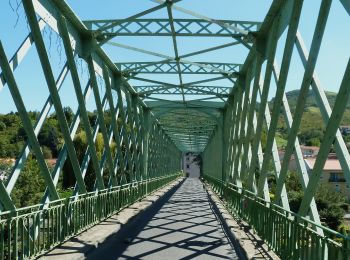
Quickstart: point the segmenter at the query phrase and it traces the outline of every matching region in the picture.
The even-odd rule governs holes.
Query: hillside
[[[325,130],[325,125],[322,118],[321,113],[316,102],[314,93],[310,90],[307,97],[299,132],[299,139],[302,144],[309,145],[319,145],[322,139],[324,130]],[[287,138],[288,130],[287,132],[285,121],[284,123],[284,118],[281,113],[281,115],[278,126],[278,144],[280,147],[285,145],[285,141]],[[287,98],[290,108],[293,113],[297,104],[299,90],[294,90],[286,93]],[[343,125],[350,125],[350,101],[349,101],[341,123]],[[337,93],[327,91],[326,94],[331,107],[333,107],[335,102]],[[273,99],[269,103],[269,105],[272,109],[273,103]]]
[[[287,99],[291,108],[292,109],[294,109],[296,107],[297,101],[299,94],[299,90],[294,90],[286,93]],[[312,90],[310,90],[307,97],[306,102],[306,107],[318,107],[318,105],[317,105],[314,93]],[[325,92],[329,103],[332,108],[334,105],[337,94],[338,93],[327,91]],[[350,109],[350,100],[347,105],[347,109]],[[273,99],[270,101],[273,102]]]

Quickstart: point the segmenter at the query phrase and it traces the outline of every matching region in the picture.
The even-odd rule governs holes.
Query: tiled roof
[[[311,150],[318,151],[320,148],[316,146],[300,146],[302,150]]]
[[[342,169],[340,163],[338,159],[327,159],[325,164],[323,170],[330,171],[342,171]],[[307,164],[311,170],[313,169],[316,159],[317,158],[306,158],[308,159],[304,159]]]

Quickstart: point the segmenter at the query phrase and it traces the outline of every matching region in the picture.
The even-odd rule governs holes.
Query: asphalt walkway
[[[213,210],[206,191],[198,178],[187,178],[177,190],[168,199],[164,201],[157,207],[155,207],[142,215],[140,219],[127,228],[121,235],[95,250],[88,255],[87,259],[187,259],[238,259],[234,248],[225,233],[218,218]]]

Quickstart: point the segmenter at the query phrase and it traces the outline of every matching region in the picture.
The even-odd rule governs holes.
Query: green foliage
[[[30,157],[27,161],[17,181],[14,189],[11,195],[16,207],[23,207],[39,203],[45,189],[45,186],[43,178],[41,176],[39,167],[37,162],[35,158]]]
[[[340,193],[335,191],[333,187],[325,184],[322,184],[318,187],[315,198],[317,206],[318,207],[321,219],[323,221],[332,229],[337,230],[342,221],[343,216],[345,211],[341,208],[346,201],[346,198]]]
[[[81,164],[84,158],[85,152],[88,147],[87,139],[86,134],[83,130],[77,134],[73,141],[79,162]],[[64,165],[63,170],[63,188],[65,189],[73,187],[75,183],[75,179],[71,163],[68,158]],[[86,174],[84,179],[86,187],[87,187],[88,191],[92,191],[95,183],[96,177],[94,169],[91,160],[90,160]],[[98,133],[95,143],[95,147],[98,159],[101,160],[104,149],[103,137],[101,133]],[[115,154],[116,149],[116,145],[113,141],[111,145],[112,154]],[[104,176],[106,177],[105,184],[108,183],[108,173],[105,172]]]
[[[289,172],[286,182],[286,188],[288,193],[288,197],[290,205],[290,207],[292,211],[297,213],[299,209],[304,193],[303,193],[301,184],[299,180],[299,178],[296,172]]]
[[[18,113],[10,113],[6,115],[0,115],[0,158],[15,158],[19,155],[23,148],[23,147],[27,140],[27,134],[23,127],[20,117]],[[48,147],[51,151],[52,157],[57,157],[61,145],[60,141],[61,135],[60,131],[58,127],[58,121],[51,115],[45,122],[38,136],[38,138],[40,145]],[[37,112],[28,112],[29,117],[32,120],[33,126],[38,114]]]
[[[315,138],[310,138],[306,143],[306,145],[311,146],[318,146],[318,148],[321,144],[321,142],[320,138],[313,137]]]
[[[323,121],[322,116],[315,99],[315,95],[311,89],[308,94],[306,99],[306,103],[302,117],[298,135],[301,143],[302,144],[310,146],[320,146],[324,133],[325,129],[325,125]],[[281,115],[278,122],[277,131],[278,135],[277,139],[282,138],[280,139],[288,140],[288,130],[284,118],[281,111]],[[299,90],[294,90],[286,93],[287,99],[292,113],[292,115],[297,105],[297,101],[299,93]],[[344,125],[350,125],[350,102],[348,102],[341,124]],[[326,92],[326,95],[331,107],[333,108],[335,101],[337,93],[330,92]],[[278,146],[281,147],[284,145],[282,140],[277,140]],[[272,109],[273,103],[273,98],[269,104]]]
[[[61,199],[66,198],[68,198],[72,196],[73,194],[73,189],[66,189],[64,190],[58,190],[59,195]]]
[[[0,121],[0,131],[2,131],[6,130],[6,126],[4,122]]]
[[[344,213],[343,207],[346,201],[346,197],[342,193],[338,192],[332,187],[326,184],[320,184],[316,192],[315,197],[316,204],[320,215],[321,221],[325,223],[329,227],[334,230],[337,230],[342,221]],[[301,202],[304,196],[300,182],[296,172],[290,172],[286,181],[286,187],[291,210],[296,213],[298,212]]]
[[[60,146],[59,137],[60,135],[57,126],[53,125],[52,121],[48,121],[42,128],[38,136],[38,140],[40,144],[50,149],[52,156],[56,158],[58,155],[59,148]]]
[[[276,138],[277,147],[279,148],[283,148],[287,146],[287,140],[283,138],[279,135],[277,135]]]
[[[70,125],[73,120],[74,115],[73,110],[69,107],[64,107],[63,109],[68,125]]]
[[[23,133],[22,124],[19,115],[14,113],[12,113],[5,115],[0,115],[0,120],[1,124],[0,131],[0,158],[13,158],[17,156],[21,150],[22,146],[23,146],[25,133]]]
[[[23,127],[19,113],[11,113],[4,115],[0,115],[0,158],[9,158],[13,159],[18,157],[27,141],[27,134]],[[24,168],[21,173],[12,195],[18,207],[28,206],[34,203],[38,203],[44,191],[45,185],[42,178],[37,164],[33,158],[29,158]],[[38,140],[45,159],[57,158],[64,142],[57,117],[56,113],[52,113],[45,121],[38,135]],[[62,197],[71,196],[73,187],[75,183],[75,177],[68,157],[63,169],[63,176],[61,175],[57,188]],[[73,140],[80,164],[81,164],[87,149],[87,142],[85,133],[80,125],[78,129],[75,139]],[[88,190],[92,190],[94,185],[96,176],[93,169],[91,160],[86,174],[85,180]],[[95,146],[98,159],[101,160],[104,149],[102,134],[98,133]],[[0,173],[6,178],[12,170],[13,165],[4,165],[5,159],[0,164]],[[74,116],[73,110],[65,106],[64,111],[68,124],[72,123]],[[39,115],[39,112],[27,112],[32,123],[33,127]],[[92,127],[97,121],[97,117],[96,112],[88,112],[89,119]],[[104,115],[107,127],[110,127],[111,118],[110,111],[106,111]],[[104,168],[104,181],[106,185],[108,184],[109,174],[105,163]],[[113,158],[116,156],[116,144],[113,140],[110,146]],[[127,124],[126,130],[129,134],[131,128]],[[117,121],[120,126],[123,123],[119,117]],[[125,153],[125,144],[122,145]]]
[[[294,111],[295,107],[297,106],[297,102],[299,94],[299,90],[291,90],[293,91],[286,92],[287,99],[292,111]],[[306,103],[305,107],[318,107],[318,105],[317,105],[314,93],[312,90],[309,90],[309,93],[307,94]],[[331,107],[333,108],[334,106],[335,101],[337,93],[326,91],[325,92],[325,93],[329,102]],[[347,107],[349,110],[350,108],[350,102],[348,102]]]
[[[308,130],[304,130],[299,134],[300,140],[303,144],[310,146],[319,146],[323,137],[323,134],[324,130],[322,129],[306,129]]]
[[[74,186],[76,180],[74,174],[72,166],[69,158],[67,158],[63,168],[63,183],[62,185],[64,189],[70,188]],[[82,162],[84,155],[84,153],[87,147],[87,141],[85,132],[82,131],[76,135],[73,141],[76,152],[79,162],[80,163]]]
[[[3,179],[1,180],[6,181],[8,177],[9,177],[13,166],[11,162],[4,161],[0,161],[0,179]]]
[[[52,153],[50,149],[50,148],[47,147],[47,146],[43,146],[41,147],[43,155],[45,159],[52,159]]]

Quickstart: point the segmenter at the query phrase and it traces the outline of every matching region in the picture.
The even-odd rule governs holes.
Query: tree
[[[322,184],[318,187],[315,198],[321,219],[323,221],[327,224],[327,226],[335,230],[337,230],[342,221],[344,213],[342,206],[345,204],[346,200],[345,196],[341,192],[336,192],[334,188],[326,184]]]
[[[84,131],[82,131],[76,135],[73,141],[79,162],[80,163],[82,162],[84,155],[84,151],[86,150],[87,146],[87,142],[86,135]],[[73,187],[75,183],[75,178],[72,166],[69,157],[68,157],[65,162],[63,169],[63,184],[62,184],[65,189]]]
[[[69,126],[71,124],[74,116],[74,114],[73,110],[69,107],[64,107],[63,109],[66,119],[66,120]]]
[[[38,140],[41,145],[44,146],[48,147],[51,150],[52,156],[56,158],[58,155],[59,148],[60,144],[59,139],[59,133],[57,128],[53,125],[48,122],[42,128],[38,136]]]
[[[45,159],[52,159],[52,154],[51,149],[46,146],[43,146],[41,147],[43,155]]]
[[[315,196],[316,205],[320,215],[321,220],[329,227],[334,230],[337,230],[343,219],[344,211],[342,208],[346,201],[346,197],[342,193],[338,192],[332,187],[326,184],[320,184],[317,189]],[[288,176],[286,182],[286,186],[290,207],[293,212],[298,213],[301,202],[304,197],[304,193],[298,177],[296,172],[291,172]]]
[[[30,156],[27,161],[17,181],[14,189],[11,196],[14,202],[17,207],[23,207],[39,203],[45,189],[45,184],[43,179],[40,173],[40,170],[36,159]]]
[[[84,158],[85,152],[88,146],[87,141],[86,132],[82,131],[76,135],[73,141],[78,159],[80,164],[81,164]],[[63,168],[63,188],[67,189],[73,187],[75,184],[75,178],[72,166],[68,157]],[[86,186],[89,191],[92,191],[96,180],[96,176],[93,165],[91,160],[90,160],[86,174],[84,180]],[[98,133],[95,143],[95,147],[97,154],[98,159],[101,159],[104,148],[103,138],[101,133]]]
[[[4,122],[0,121],[0,131],[4,131],[6,128],[6,126]]]

